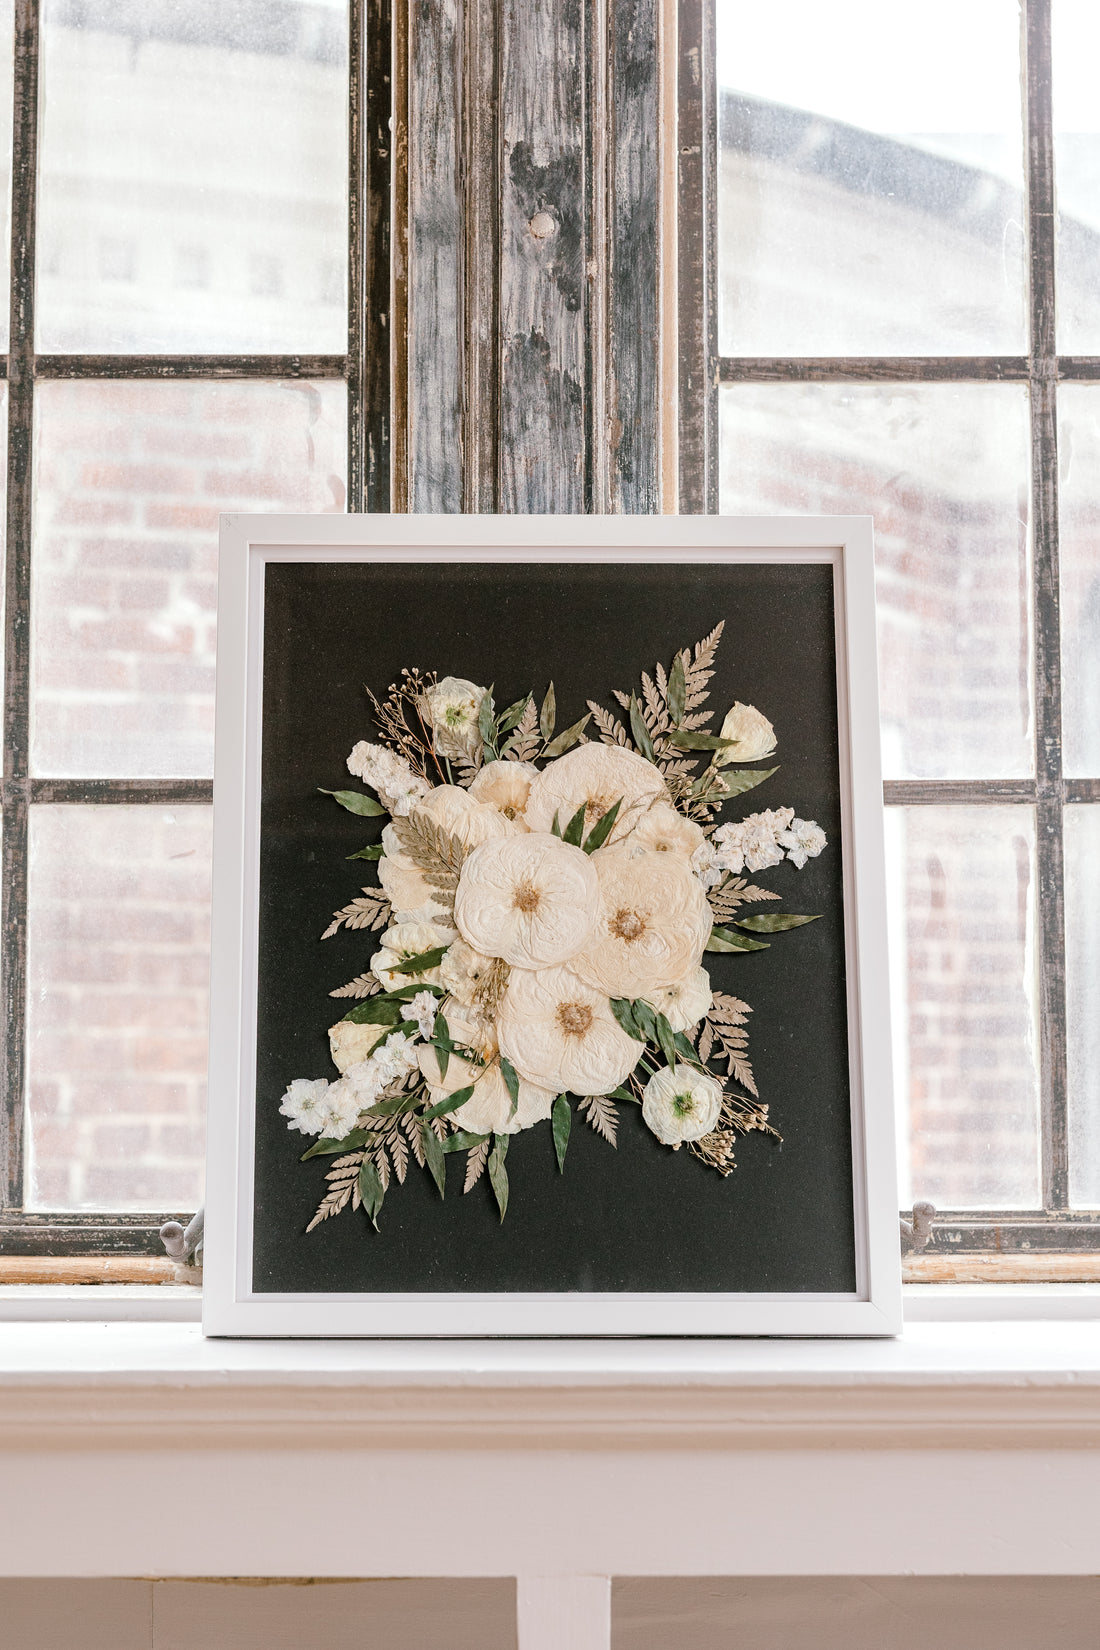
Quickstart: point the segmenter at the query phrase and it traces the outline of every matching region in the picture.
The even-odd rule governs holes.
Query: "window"
[[[1087,0],[930,0],[922,6],[882,6],[874,0],[801,0],[770,10],[745,0],[722,0],[694,26],[713,75],[682,87],[681,156],[699,133],[701,162],[680,161],[689,230],[708,255],[680,271],[697,301],[681,323],[683,372],[700,393],[681,413],[682,506],[738,513],[828,511],[875,514],[902,1185],[938,1208],[937,1248],[1062,1250],[1100,1245],[1100,1046],[1096,1025],[1100,748],[1094,706],[1100,639],[1100,542],[1096,460],[1100,435],[1100,126],[1086,68],[1100,44],[1100,18]]]
[[[1,8],[3,125],[11,131],[11,330],[6,338],[7,494],[3,953],[7,1038],[0,1126],[0,1253],[156,1251],[160,1222],[201,1202],[217,516],[221,510],[334,510],[388,507],[387,349],[389,161],[388,20],[376,0],[191,1],[11,0]]]

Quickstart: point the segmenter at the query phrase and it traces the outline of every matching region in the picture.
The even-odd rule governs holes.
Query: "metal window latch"
[[[921,1201],[913,1204],[911,1221],[901,1217],[900,1225],[902,1255],[916,1253],[926,1248],[933,1235],[933,1224],[936,1214],[935,1206],[926,1201]]]
[[[168,1221],[160,1227],[159,1234],[167,1254],[175,1266],[175,1282],[188,1283],[201,1283],[204,1230],[204,1210],[200,1208],[185,1228],[179,1221]]]

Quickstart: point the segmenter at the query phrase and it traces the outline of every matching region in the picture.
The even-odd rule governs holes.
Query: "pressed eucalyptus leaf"
[[[587,804],[582,803],[562,833],[562,840],[566,843],[571,845],[580,846],[583,834],[586,814]]]
[[[340,1141],[322,1137],[312,1145],[301,1155],[300,1162],[314,1157],[336,1155],[357,1149],[365,1144],[368,1135],[364,1130],[356,1128]]]
[[[675,1035],[666,1017],[658,1012],[655,1017],[655,1027],[657,1040],[667,1062],[670,1067],[675,1067],[677,1058],[677,1051],[675,1041]]]
[[[556,700],[553,682],[550,682],[540,710],[539,721],[540,732],[544,741],[549,741],[553,734],[556,721]]]
[[[363,1207],[376,1231],[379,1230],[377,1217],[381,1210],[385,1194],[376,1167],[369,1156],[364,1158],[360,1166],[358,1177],[358,1188]]]
[[[425,1111],[423,1115],[425,1119],[438,1118],[457,1110],[468,1101],[474,1092],[473,1084],[463,1089],[455,1092]]]
[[[376,996],[357,1003],[343,1017],[343,1021],[358,1024],[374,1024],[392,1026],[402,1019],[402,1008],[399,1002],[390,997]]]
[[[620,811],[623,799],[619,798],[605,813],[588,834],[583,843],[583,850],[590,855],[605,843],[614,825]]]
[[[755,771],[747,770],[724,769],[716,782],[721,788],[714,791],[715,796],[721,795],[730,798],[744,793],[761,784],[779,771],[778,766],[771,769]]]
[[[678,653],[674,659],[668,680],[667,701],[671,720],[674,727],[679,725],[685,713],[686,687],[686,677],[683,653]]]
[[[478,720],[479,730],[483,744],[492,757],[496,755],[496,727],[491,688],[485,694],[481,701]]]
[[[560,839],[562,835],[559,820],[559,811],[555,810],[551,828],[551,834]]]
[[[639,999],[632,1002],[632,1008],[635,1020],[646,1041],[653,1043],[658,1042],[656,1019],[654,1012],[648,1003]]]
[[[553,759],[563,754],[579,741],[591,716],[591,712],[586,712],[582,718],[558,735],[544,749],[542,756],[547,759]]]
[[[775,933],[795,928],[819,919],[820,914],[806,915],[787,913],[773,913],[773,914],[749,916],[735,920],[735,925],[740,928],[759,933]]]
[[[449,947],[441,946],[410,957],[399,963],[394,964],[389,971],[395,974],[416,974],[428,971],[438,966]]]
[[[559,1172],[563,1174],[566,1154],[570,1133],[572,1112],[566,1095],[559,1095],[554,1101],[552,1109],[552,1131]]]
[[[489,1136],[468,1131],[458,1130],[442,1142],[442,1147],[445,1154],[449,1154],[470,1149],[483,1143]]]
[[[677,1053],[682,1058],[690,1062],[699,1062],[698,1052],[687,1036],[681,1032],[675,1032],[674,1037],[674,1042]]]
[[[366,794],[349,791],[333,791],[318,787],[319,791],[334,798],[341,806],[351,813],[366,817],[384,816],[388,812],[378,801]]]
[[[378,861],[383,855],[384,851],[381,844],[369,845],[356,853],[344,857],[349,860],[357,860]]]
[[[634,693],[630,695],[629,716],[632,733],[639,752],[652,762],[655,754],[651,737],[645,723],[641,707]]]
[[[645,1042],[645,1037],[635,1020],[633,1013],[633,1006],[628,999],[611,998],[609,1003],[614,1016],[621,1028],[631,1037],[641,1042]]]
[[[718,736],[689,732],[674,731],[668,735],[669,742],[678,748],[688,750],[720,750],[728,748],[735,742]]]
[[[511,1106],[510,1117],[514,1117],[518,1106],[519,1090],[519,1078],[514,1068],[505,1055],[501,1054],[499,1058],[500,1069],[511,1100]]]
[[[436,1184],[442,1200],[445,1194],[446,1160],[441,1142],[428,1122],[424,1122],[421,1127],[421,1137],[425,1162]]]
[[[503,736],[517,726],[532,696],[528,694],[515,702],[504,711],[498,720],[497,725],[499,735]]]
[[[492,1188],[500,1213],[500,1220],[502,1224],[508,1207],[509,1185],[505,1164],[509,1141],[507,1136],[495,1134],[493,1147],[489,1155],[488,1164],[488,1172]]]
[[[766,944],[751,939],[742,934],[738,934],[729,929],[715,925],[705,948],[708,952],[725,952],[752,951],[769,948]]]
[[[619,1087],[611,1091],[609,1098],[623,1100],[635,1104],[642,1104],[638,1096],[624,1087]]]

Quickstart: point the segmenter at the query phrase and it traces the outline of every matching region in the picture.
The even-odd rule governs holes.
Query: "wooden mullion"
[[[906,357],[722,357],[718,360],[720,383],[813,382],[919,383],[932,382],[1028,382],[1031,374],[1028,357],[966,356]]]
[[[348,369],[347,357],[337,354],[248,354],[244,355],[206,354],[179,355],[67,354],[37,354],[33,359],[34,377],[41,379],[235,380],[240,379],[343,379]]]

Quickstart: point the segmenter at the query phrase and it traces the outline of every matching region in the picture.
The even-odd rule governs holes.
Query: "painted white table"
[[[12,1575],[517,1576],[520,1650],[607,1650],[612,1575],[1095,1574],[1100,1568],[1100,1324],[1089,1322],[916,1324],[890,1342],[503,1343],[204,1342],[195,1323],[25,1323],[0,1324],[0,1571]]]

